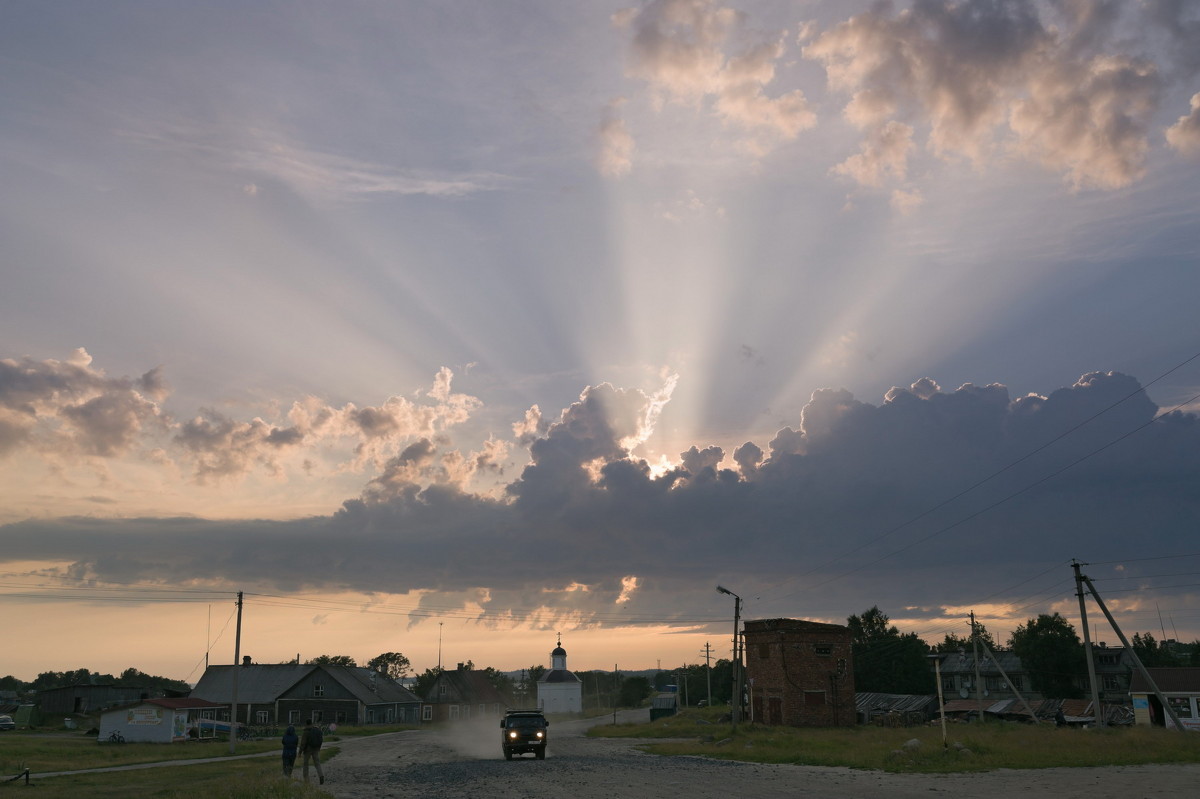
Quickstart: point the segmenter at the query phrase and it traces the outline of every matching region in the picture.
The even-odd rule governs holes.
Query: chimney
[[[243,656],[243,660],[242,665],[245,667],[252,665],[252,657],[248,656]]]
[[[461,662],[460,661],[457,665],[457,670],[461,671],[465,669],[465,663]]]

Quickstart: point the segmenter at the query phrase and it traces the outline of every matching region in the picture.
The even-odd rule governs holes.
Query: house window
[[[1097,656],[1097,663],[1101,665],[1118,665],[1118,656],[1111,654],[1103,654]]]
[[[486,716],[486,704],[481,703],[479,706],[479,715],[481,718]]]
[[[431,721],[433,718],[433,706],[427,704],[422,706],[422,721]]]
[[[808,691],[807,689],[804,693],[804,704],[807,706],[824,706],[826,703],[826,692],[822,690],[818,691]]]
[[[256,711],[256,723],[260,725],[270,724],[269,711],[265,710]]]
[[[988,676],[986,679],[986,686],[989,691],[1008,691],[1008,685],[1002,676]]]
[[[324,688],[322,684],[313,684],[313,697],[324,697]]]
[[[311,719],[314,724],[318,724],[322,722],[323,718],[322,711],[313,711],[311,715]]]
[[[447,696],[447,685],[443,683],[439,687],[439,696]]]
[[[832,652],[832,646],[828,644],[816,644],[814,647],[814,653],[819,656],[831,656]]]
[[[952,675],[942,675],[942,690],[945,692],[953,692],[955,689],[955,677]]]
[[[459,716],[460,709],[458,705],[449,705],[449,718],[451,721],[458,720]]]
[[[1121,681],[1119,677],[1115,675],[1105,675],[1103,678],[1103,689],[1107,691],[1118,691],[1122,689]]]
[[[335,722],[339,724],[345,724],[347,716],[345,711],[336,711],[335,716]]]
[[[202,710],[200,715],[202,719],[208,719],[210,720],[215,719],[215,710]]]
[[[301,723],[300,714],[300,710],[290,710],[288,713],[288,723],[291,725],[296,725]]]
[[[761,659],[769,659],[770,655],[770,648],[769,643],[760,643],[758,646],[758,657]]]

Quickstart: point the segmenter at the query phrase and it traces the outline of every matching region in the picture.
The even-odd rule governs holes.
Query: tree
[[[355,667],[357,664],[353,657],[346,655],[322,655],[306,661],[306,665],[327,665],[334,666]]]
[[[1010,637],[1009,647],[1020,660],[1030,677],[1032,688],[1047,698],[1080,698],[1083,694],[1081,688],[1086,670],[1082,644],[1072,624],[1056,612],[1052,615],[1042,614],[1017,627]]]
[[[929,646],[914,633],[902,634],[876,605],[861,614],[848,617],[847,625],[851,631],[855,687],[855,691],[910,694],[927,694],[937,690],[927,657]]]
[[[621,681],[619,696],[620,705],[624,707],[638,707],[651,694],[653,690],[649,679],[643,676],[631,676]]]
[[[411,672],[411,662],[407,657],[398,652],[385,652],[368,661],[367,667],[397,681],[401,680]]]
[[[1145,667],[1166,667],[1179,665],[1176,658],[1172,652],[1158,643],[1150,632],[1142,633],[1135,633],[1131,642],[1131,648]]]
[[[961,637],[953,633],[947,633],[945,639],[935,647],[939,653],[952,653],[957,652],[961,649],[967,652],[972,652],[972,640],[969,634],[965,637]],[[991,634],[982,623],[976,622],[976,628],[980,642],[986,645],[992,652],[996,652],[997,646]]]

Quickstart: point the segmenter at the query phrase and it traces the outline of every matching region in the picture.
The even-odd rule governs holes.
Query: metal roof
[[[254,703],[259,704],[273,703],[278,697],[318,667],[314,665],[286,664],[253,664],[239,666],[237,699],[240,704]],[[232,702],[233,665],[219,665],[208,667],[192,691],[191,696],[227,703]]]

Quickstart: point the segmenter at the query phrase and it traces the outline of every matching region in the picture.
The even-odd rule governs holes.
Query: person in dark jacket
[[[284,733],[282,737],[282,766],[284,776],[290,777],[292,773],[297,754],[299,739],[294,726],[289,725]]]
[[[324,784],[324,777],[319,758],[320,749],[323,743],[323,735],[319,727],[315,727],[311,719],[306,721],[304,729],[301,734],[299,751],[302,757],[302,773],[304,781],[308,782],[308,771],[310,759],[315,767],[319,780],[319,784]]]

